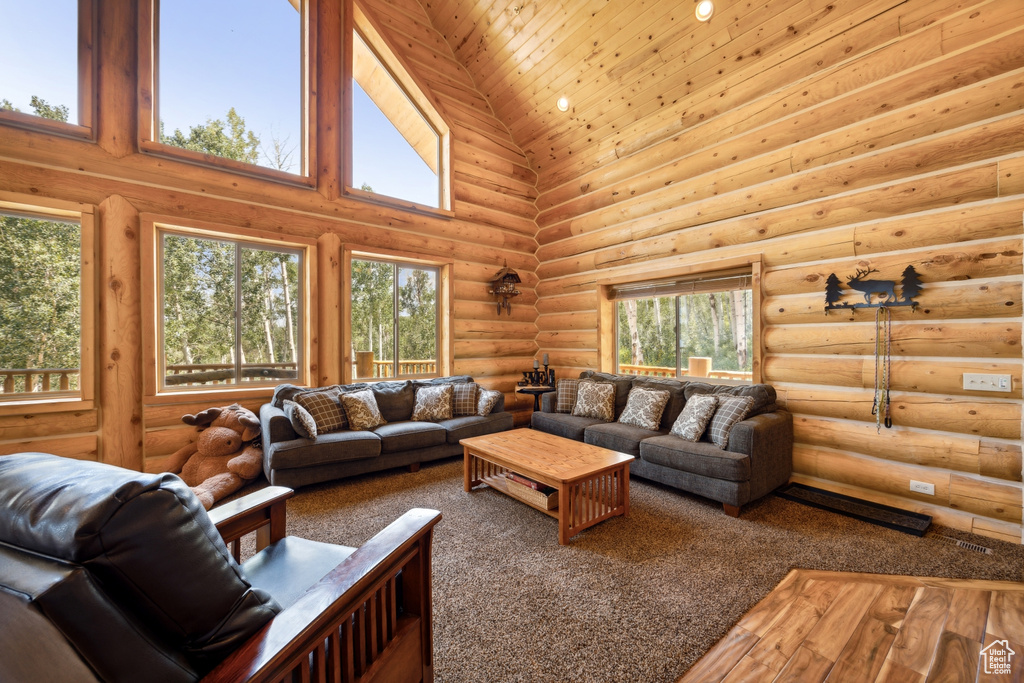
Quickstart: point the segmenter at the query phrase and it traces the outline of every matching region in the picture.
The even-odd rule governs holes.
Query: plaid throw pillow
[[[670,396],[668,391],[634,387],[629,393],[626,406],[618,419],[619,423],[627,424],[648,430],[654,431],[658,430],[662,414]]]
[[[372,390],[364,390],[341,394],[340,398],[343,405],[352,430],[369,430],[387,423],[380,412]]]
[[[580,379],[559,379],[556,384],[555,411],[558,413],[571,413],[576,403]]]
[[[615,408],[615,386],[608,383],[600,383],[589,381],[581,381],[578,386],[577,400],[571,415],[577,416],[597,418],[607,422],[613,421]]]
[[[474,383],[464,383],[462,384],[453,384],[452,409],[453,416],[457,417],[462,416],[476,415],[477,411],[477,401],[478,385]]]
[[[727,447],[731,430],[735,424],[745,418],[752,408],[754,401],[753,397],[718,396],[718,407],[708,429],[711,441],[723,449]]]
[[[348,422],[346,415],[339,402],[340,390],[336,387],[328,387],[328,388],[302,392],[296,395],[294,399],[296,403],[307,411],[315,421],[318,433],[326,433],[347,428]]]
[[[485,389],[481,387],[478,393],[477,410],[476,414],[482,416],[488,415],[493,409],[502,395],[501,392]]]
[[[716,410],[718,405],[718,398],[714,395],[694,395],[687,401],[681,413],[671,427],[670,433],[691,442],[699,441]]]
[[[453,388],[451,384],[417,388],[415,395],[415,405],[411,417],[412,421],[438,421],[452,418],[452,402]]]

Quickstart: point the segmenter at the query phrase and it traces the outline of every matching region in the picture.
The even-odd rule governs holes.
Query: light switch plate
[[[1012,392],[1012,375],[996,374],[963,373],[963,386],[964,390],[1003,392]]]

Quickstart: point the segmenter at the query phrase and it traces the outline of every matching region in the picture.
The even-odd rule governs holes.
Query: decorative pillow
[[[581,381],[578,385],[577,400],[571,413],[575,416],[598,418],[606,422],[614,421],[615,401],[615,388],[613,384],[588,381]]]
[[[412,421],[437,421],[449,419],[453,416],[452,400],[453,394],[453,386],[451,384],[426,387],[417,387],[415,394],[415,405],[411,417]]]
[[[374,394],[370,389],[341,394],[340,398],[352,430],[369,430],[387,423],[379,411]]]
[[[477,411],[477,403],[478,385],[474,383],[462,383],[449,385],[453,387],[452,404],[452,413],[454,417],[476,415]]]
[[[294,401],[311,415],[316,424],[318,433],[322,434],[347,428],[348,422],[346,415],[339,402],[340,390],[336,387],[302,392],[295,395]]]
[[[556,384],[555,411],[558,413],[571,413],[576,404],[580,379],[559,379]]]
[[[489,414],[502,396],[501,392],[485,389],[480,387],[478,394],[476,415],[485,416]]]
[[[619,423],[628,424],[644,429],[654,431],[658,430],[661,417],[670,396],[668,391],[649,389],[634,387],[629,394],[626,406],[618,419]]]
[[[688,441],[695,442],[700,439],[716,411],[718,404],[718,397],[714,395],[694,395],[686,403],[681,413],[671,427],[671,434],[678,436]]]
[[[317,425],[311,414],[304,408],[293,400],[285,400],[283,404],[283,409],[293,428],[298,435],[307,438],[313,439],[317,438],[318,432]]]
[[[731,430],[735,424],[745,418],[750,411],[754,404],[754,398],[747,396],[718,396],[718,407],[708,429],[711,441],[723,449],[727,447]]]

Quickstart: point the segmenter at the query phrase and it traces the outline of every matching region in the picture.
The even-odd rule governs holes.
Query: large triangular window
[[[351,139],[346,186],[350,194],[372,199],[384,197],[435,209],[450,210],[447,173],[448,127],[367,17],[356,8],[351,43]]]

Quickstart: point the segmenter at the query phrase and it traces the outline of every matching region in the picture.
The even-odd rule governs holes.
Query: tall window
[[[160,239],[161,289],[160,296],[163,386],[169,389],[277,384],[286,379],[297,380],[302,359],[301,344],[303,253],[299,250],[271,248],[264,245],[167,232],[163,232]]]
[[[81,396],[82,298],[82,229],[79,221],[57,220],[38,215],[5,213],[0,215],[0,399],[16,400]]]
[[[152,141],[202,154],[293,174],[306,174],[305,105],[306,101],[305,44],[306,36],[305,3],[298,0],[154,0],[151,28],[158,51],[151,80],[154,85],[153,109],[144,123],[145,137]]]
[[[25,2],[18,0],[0,0],[0,118],[13,122],[44,126],[70,132],[73,126],[90,127],[92,123],[92,0],[54,0],[46,2]]]
[[[438,338],[439,305],[438,288],[439,269],[407,263],[373,260],[351,259],[351,336],[354,365],[353,377],[357,379],[388,378],[437,375],[439,371]]]
[[[754,310],[750,275],[748,270],[744,273],[728,273],[710,277],[690,278],[637,284],[612,288],[617,304],[617,359],[619,373],[675,377],[709,377],[751,381],[753,364],[753,322]]]
[[[352,185],[361,190],[410,201],[434,208],[441,207],[441,136],[431,122],[417,106],[360,34],[353,33],[353,70],[352,77],[353,99],[352,128]]]

